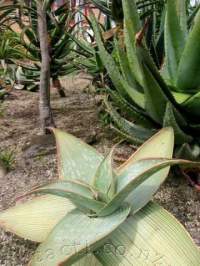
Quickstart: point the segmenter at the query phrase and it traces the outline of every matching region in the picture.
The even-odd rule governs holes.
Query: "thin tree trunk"
[[[49,46],[48,33],[47,28],[47,24],[46,13],[43,6],[43,0],[38,0],[37,3],[38,25],[38,33],[40,42],[41,56],[42,60],[41,65],[40,86],[40,92],[39,107],[40,115],[41,127],[44,134],[48,133],[47,127],[50,127],[55,126],[54,124],[50,103],[50,65]]]

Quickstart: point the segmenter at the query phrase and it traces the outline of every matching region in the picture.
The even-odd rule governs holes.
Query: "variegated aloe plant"
[[[0,214],[0,226],[26,239],[38,242],[43,242],[39,246],[29,265],[51,266],[62,265],[129,265],[188,265],[199,266],[200,252],[186,231],[171,214],[155,203],[149,202],[154,194],[167,177],[170,165],[180,164],[192,166],[200,164],[188,161],[171,159],[174,145],[174,134],[172,128],[165,128],[151,138],[122,165],[115,170],[112,165],[112,157],[113,149],[105,158],[94,149],[73,136],[56,129],[53,130],[56,137],[58,153],[59,180],[50,184],[34,188],[30,193],[43,194],[5,211]]]
[[[124,46],[116,37],[114,50],[112,54],[107,51],[102,40],[100,29],[96,20],[92,17],[92,22],[99,50],[99,55],[113,84],[108,90],[119,112],[107,101],[106,103],[108,111],[111,115],[114,126],[125,137],[137,144],[141,144],[160,127],[170,126],[174,128],[175,134],[175,142],[177,146],[177,156],[183,156],[188,158],[199,159],[200,155],[199,139],[200,127],[199,121],[200,117],[199,107],[200,109],[200,36],[200,10],[197,6],[192,24],[187,16],[185,0],[166,0],[166,13],[161,22],[164,28],[165,58],[161,69],[157,68],[148,50],[144,39],[147,23],[143,26],[134,0],[122,0],[124,15]]]

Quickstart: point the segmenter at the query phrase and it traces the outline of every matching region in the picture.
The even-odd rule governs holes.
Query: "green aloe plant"
[[[16,15],[10,15],[10,21],[18,24],[21,32],[20,44],[23,48],[25,52],[25,58],[28,62],[16,62],[20,67],[17,72],[16,79],[30,90],[37,90],[40,78],[41,60],[41,56],[37,25],[37,1],[32,1],[28,4],[27,1],[17,1],[15,5],[11,4],[5,7],[0,7],[3,13],[9,12]],[[74,48],[74,44],[70,36],[74,34],[74,26],[72,24],[74,17],[72,10],[70,10],[69,3],[64,4],[55,11],[52,10],[53,0],[45,1],[45,5],[47,17],[47,27],[49,36],[49,50],[51,66],[50,67],[51,75],[53,86],[57,88],[61,96],[64,96],[64,91],[61,86],[59,78],[75,71],[75,68],[72,63],[71,53]],[[17,11],[24,16],[27,20],[20,20],[16,13]]]
[[[185,1],[179,0],[168,0],[166,3],[166,13],[164,17],[164,45],[165,55],[164,62],[160,70],[158,69],[148,50],[144,39],[146,26],[142,27],[140,17],[136,7],[135,1],[123,0],[124,21],[124,45],[122,46],[116,37],[115,43],[114,53],[109,53],[105,47],[101,35],[101,31],[93,15],[91,15],[92,23],[95,34],[101,60],[113,84],[107,89],[118,110],[108,101],[106,101],[106,107],[112,118],[116,130],[126,138],[137,144],[141,144],[159,128],[164,126],[173,126],[175,133],[175,139],[177,156],[181,156],[180,154],[186,158],[198,159],[200,155],[199,138],[200,127],[199,122],[200,115],[199,111],[200,65],[200,44],[199,40],[200,32],[200,9],[197,7],[193,21],[188,31],[188,20]],[[126,114],[125,118],[120,114]]]
[[[200,163],[183,160],[172,160],[174,141],[174,134],[172,128],[164,128],[145,143],[122,165],[116,169],[112,167],[112,159],[113,149],[105,158],[94,149],[75,137],[57,129],[53,129],[56,138],[58,154],[58,160],[59,180],[48,184],[36,187],[25,195],[36,194],[36,197],[0,213],[0,225],[7,230],[32,241],[41,242],[30,262],[29,265],[46,265],[50,266],[61,265],[71,265],[77,262],[77,265],[133,265],[153,265],[157,262],[166,265],[199,265],[200,257],[200,252],[188,234],[175,218],[156,203],[150,202],[154,194],[167,177],[171,165],[180,164],[190,166],[199,166]]]
[[[13,62],[14,61],[19,60],[23,60],[25,57],[25,52],[22,45],[20,45],[20,38],[19,34],[11,30],[8,30],[4,29],[4,31],[0,32],[1,33],[0,38],[0,99],[2,98],[3,99],[5,95],[7,95],[14,85],[15,83],[15,77],[16,67]]]
[[[146,19],[150,17],[148,33],[147,31],[146,35],[147,43],[149,48],[154,56],[154,61],[159,65],[163,58],[163,29],[160,22],[162,16],[164,1],[137,1],[136,3],[138,11],[143,24]],[[123,16],[122,4],[121,0],[116,1],[105,1],[107,0],[100,1],[94,0],[90,1],[107,16],[107,22],[110,26],[99,24],[105,31],[103,38],[104,38],[106,46],[111,52],[114,46],[113,38],[115,33],[120,34],[122,28]],[[81,69],[85,70],[90,74],[94,76],[95,80],[99,78],[98,75],[104,73],[105,68],[97,51],[95,43],[92,46],[89,42],[73,37],[73,39],[77,44],[76,54],[74,54],[74,65],[77,69]],[[88,24],[92,27],[91,22],[89,17],[86,17]],[[116,26],[114,27],[111,26],[112,22],[116,22]],[[106,80],[103,82],[106,83]]]

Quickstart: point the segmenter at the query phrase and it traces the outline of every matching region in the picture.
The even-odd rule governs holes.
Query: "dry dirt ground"
[[[0,177],[0,211],[14,205],[14,199],[28,190],[33,186],[57,178],[57,169],[54,142],[52,138],[39,137],[38,106],[38,94],[24,91],[13,91],[12,93],[4,103],[4,110],[1,114],[0,123],[0,151],[14,151],[15,161],[13,168],[7,175]],[[104,129],[98,117],[98,98],[87,88],[90,81],[82,77],[77,78],[69,78],[63,81],[67,97],[60,99],[56,92],[52,90],[52,104],[55,121],[58,127],[67,131],[95,146],[98,150],[104,154],[108,152],[109,148],[116,142],[116,136],[109,131]],[[190,187],[183,178],[178,176],[175,178],[169,178],[167,181],[156,195],[155,200],[168,210],[172,212],[188,230],[198,245],[200,245],[200,194]],[[15,236],[0,229],[0,266],[23,266],[27,264],[36,245],[28,241],[25,241]],[[135,149],[131,145],[123,144],[117,149],[115,158],[118,163],[126,158]]]

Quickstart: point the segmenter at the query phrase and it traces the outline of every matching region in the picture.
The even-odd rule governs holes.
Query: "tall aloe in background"
[[[99,55],[108,73],[113,85],[108,90],[115,105],[120,111],[119,113],[110,102],[106,100],[107,111],[110,113],[115,128],[125,137],[137,144],[141,144],[159,128],[163,126],[173,126],[175,133],[175,142],[177,146],[177,157],[181,154],[186,157],[195,159],[199,158],[200,153],[199,142],[200,125],[199,122],[200,114],[199,110],[200,104],[200,77],[200,44],[199,40],[200,32],[200,10],[198,9],[192,23],[190,22],[190,28],[188,31],[188,21],[186,9],[186,2],[181,0],[168,0],[166,4],[166,12],[164,20],[164,46],[165,53],[164,62],[161,69],[157,68],[146,46],[144,38],[146,26],[142,27],[141,21],[136,6],[135,1],[123,0],[124,21],[124,45],[122,45],[116,37],[114,51],[111,55],[105,48],[101,36],[99,27],[94,17],[92,15],[92,22],[99,51]],[[127,114],[125,119],[119,114]]]
[[[163,30],[162,23],[164,13],[163,9],[164,5],[164,1],[152,1],[136,1],[137,9],[143,25],[145,23],[145,19],[149,18],[149,25],[148,30],[146,34],[147,43],[149,48],[153,55],[155,63],[159,65],[163,58]],[[122,2],[121,0],[115,1],[110,1],[102,0],[104,1],[91,0],[94,6],[98,8],[107,18],[106,22],[107,21],[110,27],[107,27],[107,25],[101,25],[104,29],[103,38],[105,42],[111,51],[114,45],[113,38],[115,34],[122,35],[121,33],[123,29],[123,15]],[[104,68],[98,54],[96,50],[96,45],[91,46],[91,44],[83,41],[79,38],[78,40],[74,40],[77,42],[78,46],[77,52],[81,53],[79,56],[75,56],[74,63],[76,68],[86,70],[96,78],[98,76],[97,74],[104,72]],[[91,27],[91,23],[88,17],[86,19]]]
[[[6,23],[10,14],[12,13],[12,8],[11,10],[6,8],[7,7],[2,7],[0,18],[0,99],[4,98],[4,97],[12,87],[14,85],[15,79],[15,74],[16,68],[14,65],[13,61],[16,60],[20,60],[24,58],[25,56],[25,52],[22,45],[20,43],[20,35],[12,30],[10,26]]]
[[[73,24],[73,14],[69,6],[69,2],[63,5],[55,11],[52,10],[52,0],[44,1],[47,18],[47,26],[49,37],[48,41],[50,57],[50,68],[53,85],[57,88],[61,96],[64,96],[64,92],[61,87],[59,77],[69,74],[75,70],[70,58],[70,54],[74,48],[74,44],[70,37],[74,29]],[[38,34],[37,23],[37,9],[36,7],[37,1],[31,1],[27,5],[26,1],[18,1],[19,3],[0,8],[5,12],[12,11],[10,15],[10,20],[18,24],[21,31],[21,37],[20,42],[26,52],[26,62],[16,62],[16,64],[21,65],[16,78],[23,84],[32,90],[36,89],[38,86],[40,75],[40,69],[41,57]],[[16,15],[16,11],[20,10],[24,17],[21,21]]]
[[[14,32],[10,29],[10,30],[4,28],[4,30],[0,31],[0,99],[4,97],[14,85],[15,81],[15,77],[16,67],[13,62],[13,61],[18,60],[22,60],[25,56],[25,52],[22,45],[20,45],[20,35]]]
[[[26,195],[35,194],[41,195],[0,213],[0,226],[24,238],[38,242],[42,242],[28,265],[46,265],[50,266],[63,265],[71,265],[77,261],[77,265],[107,265],[111,266],[124,265],[153,265],[157,263],[165,265],[190,265],[199,266],[200,252],[184,229],[174,217],[157,204],[152,202],[148,203],[168,175],[170,165],[180,164],[191,166],[199,166],[199,163],[182,160],[171,160],[174,143],[174,136],[172,128],[165,128],[152,137],[142,146],[122,165],[118,169],[113,168],[112,161],[113,148],[105,158],[94,149],[73,136],[56,129],[53,130],[56,137],[58,156],[59,180],[46,185],[36,187]]]

